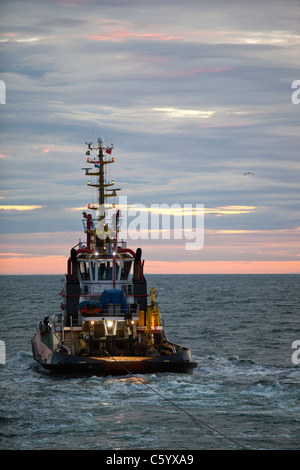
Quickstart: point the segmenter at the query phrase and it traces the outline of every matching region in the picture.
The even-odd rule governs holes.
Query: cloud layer
[[[70,210],[95,202],[93,189],[86,187],[86,179],[80,168],[85,166],[85,142],[102,137],[107,144],[114,143],[115,162],[110,172],[130,204],[205,204],[205,241],[203,249],[193,255],[173,241],[158,244],[152,239],[143,248],[152,262],[186,262],[194,272],[210,271],[205,263],[212,262],[217,273],[217,263],[226,262],[228,271],[232,262],[264,263],[268,273],[268,262],[280,272],[300,272],[299,221],[299,106],[292,103],[292,81],[300,79],[299,60],[299,6],[293,0],[268,2],[252,1],[153,1],[25,0],[1,1],[2,32],[0,36],[1,58],[0,79],[6,83],[6,104],[0,105],[1,131],[0,159],[1,171],[1,221],[3,272],[10,272],[9,259],[17,272],[16,255],[41,259],[45,256],[68,256],[69,248],[77,243],[81,227],[80,212]],[[34,247],[28,250],[27,242],[30,237],[35,240]],[[19,261],[20,271],[26,272],[26,265]],[[229,207],[252,209],[228,211]],[[249,266],[243,265],[242,272],[250,272]],[[51,272],[56,268],[52,258]],[[57,264],[57,272],[61,272],[61,264]]]

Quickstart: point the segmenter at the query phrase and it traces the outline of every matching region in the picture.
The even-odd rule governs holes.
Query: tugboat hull
[[[42,342],[38,329],[32,340],[32,350],[34,359],[46,369],[55,373],[78,375],[96,375],[101,376],[118,375],[139,374],[158,373],[163,372],[186,373],[191,374],[197,363],[193,361],[191,350],[187,348],[175,346],[180,350],[176,353],[157,357],[147,356],[124,356],[90,357],[80,356],[53,351]]]
[[[70,374],[122,375],[127,374],[141,374],[161,372],[190,373],[197,365],[193,360],[191,350],[168,341],[156,298],[156,288],[152,286],[148,295],[141,248],[134,250],[127,248],[127,241],[119,240],[120,226],[122,214],[115,204],[108,204],[108,199],[117,195],[113,180],[108,181],[106,167],[115,161],[110,157],[113,147],[103,147],[103,140],[99,138],[96,148],[89,142],[87,152],[87,162],[92,168],[84,168],[86,176],[93,179],[87,185],[97,188],[97,205],[87,205],[88,210],[96,210],[96,217],[83,211],[83,220],[86,243],[81,241],[71,249],[67,264],[67,269],[60,293],[62,300],[59,312],[53,312],[40,321],[32,341],[33,358],[46,369],[57,373]],[[109,218],[105,209],[109,207]]]

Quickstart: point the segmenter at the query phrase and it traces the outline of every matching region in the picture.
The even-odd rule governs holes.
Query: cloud
[[[3,51],[0,78],[6,85],[6,104],[0,107],[2,137],[0,157],[1,173],[1,234],[61,233],[53,239],[68,252],[72,237],[67,234],[81,231],[81,218],[77,212],[96,200],[94,191],[87,187],[81,168],[86,166],[84,143],[101,137],[115,144],[115,164],[110,169],[110,174],[128,197],[128,205],[139,203],[149,207],[153,204],[204,204],[207,241],[200,255],[222,258],[221,244],[235,241],[226,250],[227,261],[245,257],[236,246],[252,247],[248,255],[262,258],[265,247],[268,259],[291,261],[292,253],[298,254],[295,229],[299,224],[299,107],[291,103],[291,82],[300,78],[297,64],[300,39],[295,3],[276,0],[269,6],[257,0],[240,2],[216,0],[213,6],[209,1],[138,2],[134,0],[89,1],[16,1],[1,5],[4,22],[1,37]],[[177,250],[175,255],[190,262],[190,254]],[[268,247],[266,239],[269,235],[279,250]],[[9,254],[23,252],[16,246],[7,248]],[[251,242],[257,244],[260,237],[262,245],[255,253]],[[255,173],[253,178],[242,178],[246,170]],[[276,230],[281,230],[284,247]]]
[[[42,208],[42,206],[36,205],[0,205],[0,210],[9,211],[22,211],[20,212],[26,211],[30,211]]]
[[[168,274],[172,273],[179,274],[279,274],[277,273],[286,274],[299,273],[300,264],[296,262],[284,262],[279,263],[272,261],[267,262],[263,261],[246,262],[242,261],[197,261],[181,262],[175,261],[171,262],[159,261],[150,261],[145,270],[149,269],[149,273],[156,274]]]
[[[100,41],[118,41],[130,38],[135,39],[147,39],[161,41],[168,41],[181,40],[184,38],[181,36],[172,36],[159,33],[139,33],[131,32],[123,28],[124,29],[115,30],[105,35],[98,34],[90,36],[90,39]]]
[[[164,108],[153,108],[154,111],[162,112],[166,113],[167,117],[184,118],[201,118],[208,119],[214,115],[216,111],[205,111],[189,109]]]
[[[9,258],[0,259],[0,272],[5,275],[20,274],[24,275],[33,274],[62,274],[66,271],[65,264],[65,258],[62,256],[52,256],[32,257],[29,255],[20,257],[16,255]]]

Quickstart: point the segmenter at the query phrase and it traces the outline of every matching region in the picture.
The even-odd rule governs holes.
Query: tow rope
[[[104,352],[120,366],[130,375],[140,382],[141,384],[145,386],[152,391],[176,408],[188,416],[194,421],[199,424],[218,434],[229,441],[230,441],[239,447],[245,450],[248,450],[248,448],[232,438],[229,437],[215,428],[209,425],[205,422],[194,416],[190,413],[176,404],[156,390],[150,386],[126,368],[122,363],[118,361],[108,352],[105,349]]]

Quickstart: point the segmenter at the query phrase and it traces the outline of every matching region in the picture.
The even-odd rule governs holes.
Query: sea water
[[[170,373],[113,377],[58,377],[44,370],[33,360],[30,342],[38,322],[52,311],[58,311],[60,306],[60,276],[1,276],[0,340],[5,342],[6,362],[0,365],[0,449],[49,450],[60,449],[107,450],[162,449],[166,450],[235,449],[300,449],[300,365],[296,359],[300,357],[292,346],[295,341],[300,340],[299,293],[300,275],[286,275],[147,275],[148,287],[157,287],[159,306],[169,340],[190,347],[198,364],[192,375]]]

